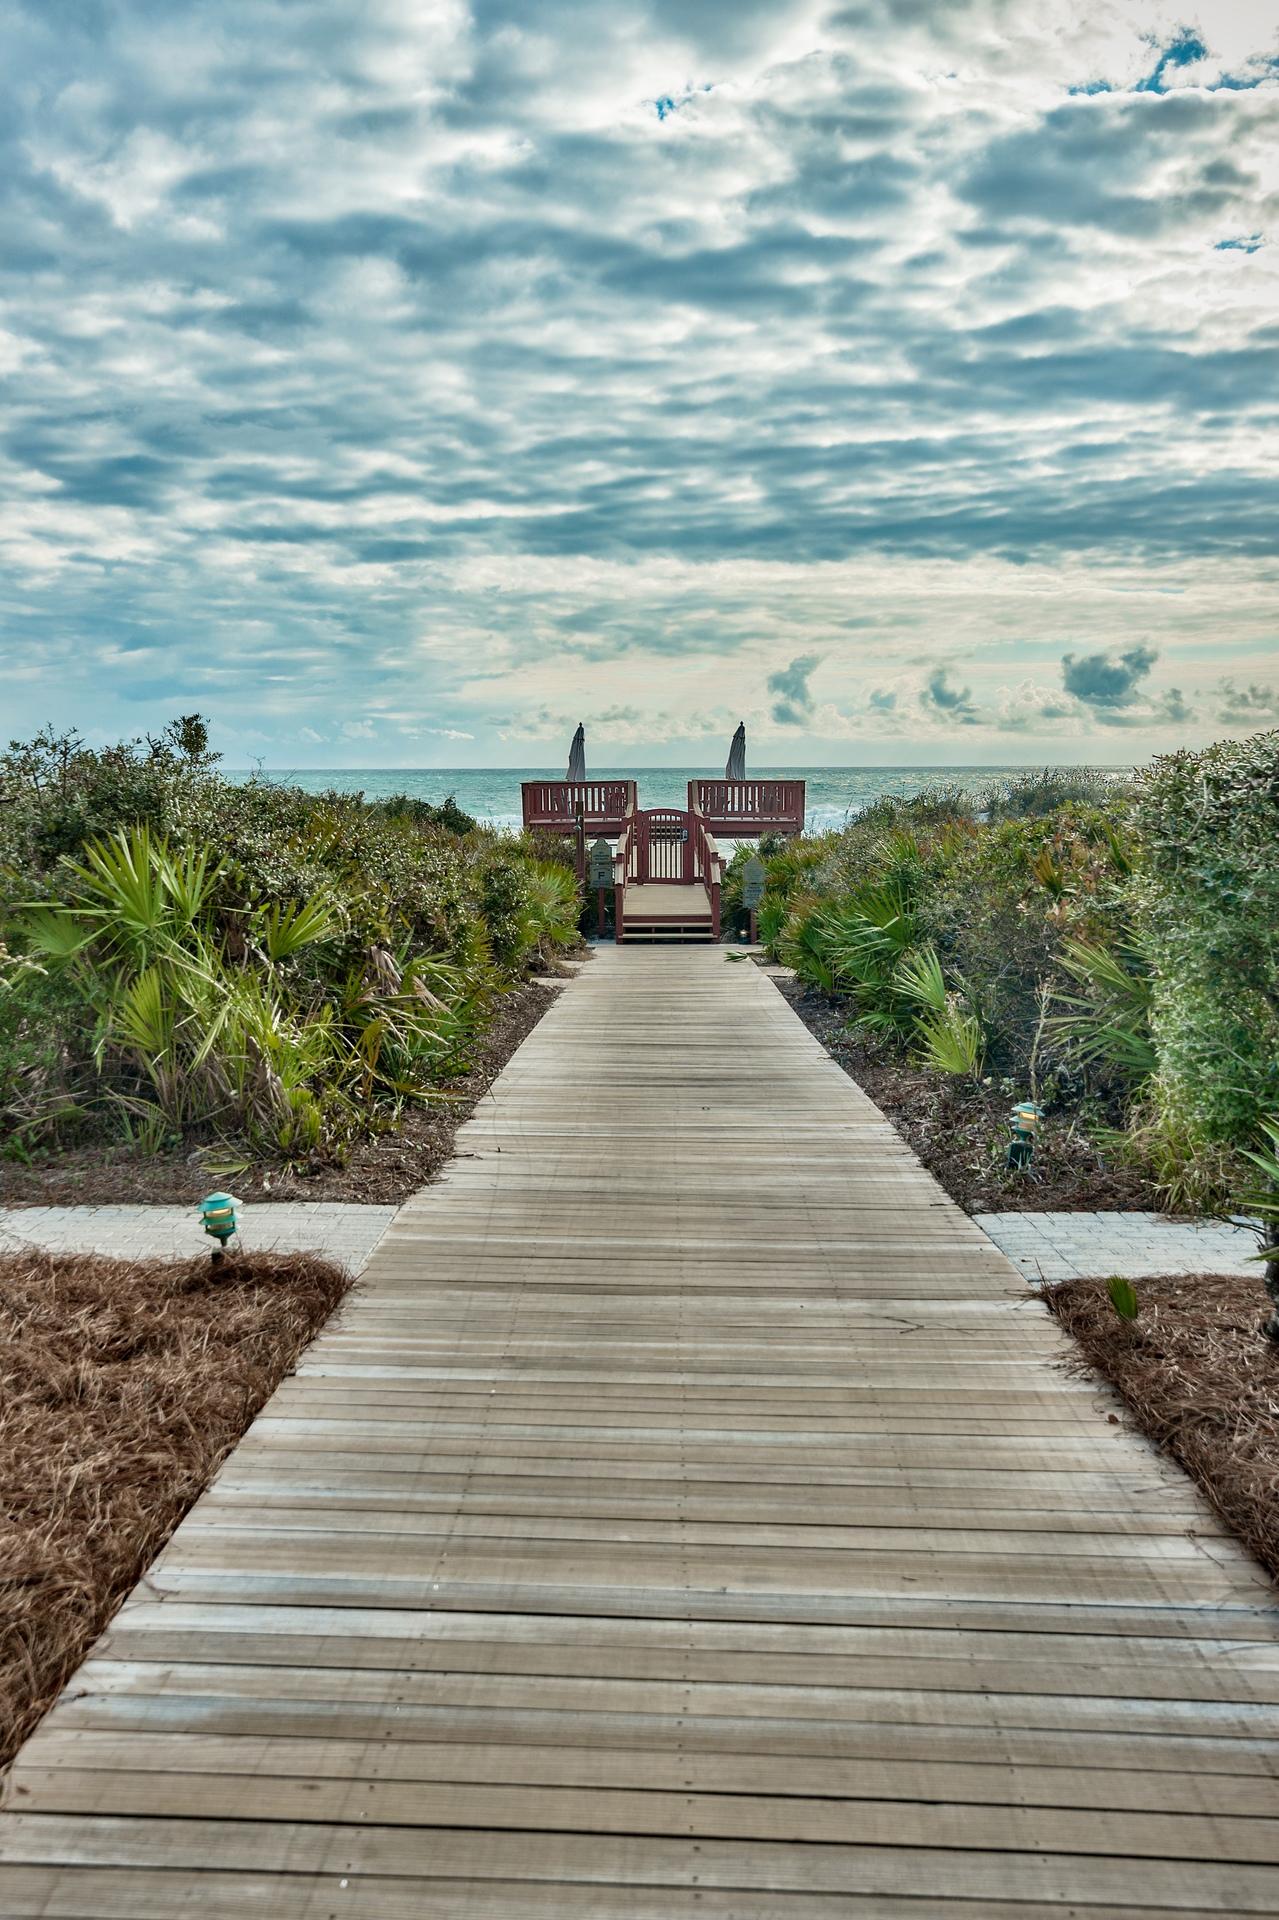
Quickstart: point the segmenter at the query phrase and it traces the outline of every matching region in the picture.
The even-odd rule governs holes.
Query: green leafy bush
[[[359,795],[306,793],[255,779],[237,786],[218,776],[199,716],[186,716],[158,737],[98,752],[48,732],[0,757],[0,929],[8,944],[0,970],[0,1110],[17,1154],[94,1126],[144,1146],[226,1135],[295,1159],[340,1154],[359,1133],[392,1124],[401,1104],[460,1067],[496,996],[532,959],[575,941],[580,893],[572,873],[524,843],[477,828],[450,800],[436,808],[402,796],[368,806]]]
[[[1139,923],[1154,975],[1150,1022],[1159,1063],[1152,1090],[1155,1115],[1191,1143],[1245,1150],[1279,1101],[1279,732],[1242,742],[1226,741],[1199,753],[1181,753],[1157,759],[1140,779],[1137,818],[1144,847],[1144,868],[1136,890]]]
[[[1047,771],[972,795],[937,787],[912,799],[882,798],[838,833],[789,843],[770,854],[760,922],[770,951],[789,962],[803,981],[846,1002],[851,1024],[873,1031],[940,1073],[1009,1078],[1047,1105],[1084,1102],[1107,1122],[1107,1145],[1152,1173],[1173,1206],[1207,1209],[1236,1205],[1245,1184],[1243,1153],[1258,1145],[1262,1123],[1279,1101],[1279,734],[1166,758],[1132,779],[1075,770]]]

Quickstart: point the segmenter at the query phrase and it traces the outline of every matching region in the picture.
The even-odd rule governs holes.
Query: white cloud
[[[797,4],[456,0],[274,8],[215,0],[194,21],[121,0],[105,35],[93,10],[16,5],[0,21],[14,119],[0,146],[9,195],[0,364],[20,374],[0,455],[0,562],[13,586],[4,611],[18,726],[94,714],[130,729],[216,691],[215,732],[234,706],[270,737],[372,745],[380,717],[409,737],[496,756],[507,742],[553,742],[586,711],[621,751],[706,739],[744,713],[777,753],[891,735],[941,753],[956,731],[1098,741],[1264,723],[1254,654],[1273,636],[1276,120],[1273,23],[1249,6],[1218,9],[1195,52],[1180,14],[1161,0]],[[1068,694],[1058,662],[1142,651],[1157,655],[1136,697],[1114,706]],[[768,680],[808,658],[820,663],[788,697]]]

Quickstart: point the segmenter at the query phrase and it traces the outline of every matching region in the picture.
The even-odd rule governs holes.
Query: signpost
[[[757,943],[757,910],[763,894],[766,877],[766,870],[762,861],[753,854],[746,862],[742,870],[742,905],[749,913],[749,937],[752,945]]]
[[[605,890],[614,885],[614,860],[613,851],[608,841],[601,837],[591,844],[589,859],[588,884],[597,892],[597,929],[601,936],[605,930]]]

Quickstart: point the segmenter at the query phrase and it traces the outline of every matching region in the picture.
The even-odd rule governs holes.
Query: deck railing
[[[574,831],[580,809],[586,831],[596,833],[619,834],[636,804],[637,789],[635,780],[582,781],[555,780],[522,782],[523,823],[525,828],[568,833]]]
[[[636,852],[636,827],[633,809],[627,819],[617,843],[614,854],[614,937],[617,944],[623,943],[624,933],[624,903],[628,883],[634,876]]]
[[[625,903],[628,887],[634,884],[703,884],[710,904],[713,939],[720,937],[721,915],[722,860],[717,845],[704,820],[695,810],[685,815],[672,810],[658,810],[656,837],[648,815],[628,816],[614,852],[615,940],[620,944],[624,939]],[[682,831],[676,823],[687,818],[688,828]]]
[[[639,811],[636,817],[637,849],[637,878],[641,884],[690,884],[693,878],[693,851],[690,815],[683,809],[658,808]]]
[[[752,838],[764,833],[802,834],[804,825],[806,785],[803,780],[749,779],[697,779],[689,782],[689,808],[704,815],[709,830],[725,838]]]
[[[692,828],[694,878],[701,881],[705,886],[711,905],[712,939],[720,939],[722,864],[717,846],[704,818],[695,805],[689,808]]]

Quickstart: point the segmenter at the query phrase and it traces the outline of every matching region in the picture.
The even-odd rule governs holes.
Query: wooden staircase
[[[659,941],[714,942],[720,938],[720,897],[722,866],[716,845],[698,811],[661,808],[631,814],[620,837],[614,859],[615,928],[617,941]]]
[[[705,886],[697,881],[690,884],[651,882],[629,885],[619,897],[620,919],[619,935],[627,943],[638,941],[664,941],[709,942],[716,938],[711,899]]]

